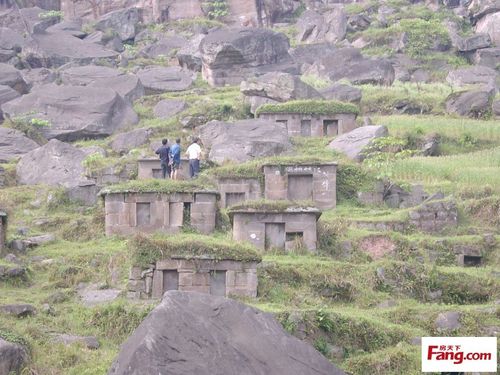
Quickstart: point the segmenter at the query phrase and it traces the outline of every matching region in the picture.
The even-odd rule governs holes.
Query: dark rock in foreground
[[[160,305],[155,308],[123,345],[119,354],[108,374],[113,375],[126,375],[196,374],[283,375],[329,375],[344,374],[312,347],[287,333],[271,315],[230,299],[191,292],[168,291],[164,296]]]
[[[29,357],[27,349],[24,346],[6,341],[0,338],[0,374],[6,374],[17,373],[24,367],[27,362]]]

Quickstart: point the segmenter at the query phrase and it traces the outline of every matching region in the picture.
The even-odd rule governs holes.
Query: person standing
[[[179,179],[178,178],[178,171],[180,167],[181,159],[181,151],[180,142],[180,138],[176,139],[176,143],[170,148],[170,152],[171,172],[171,178],[175,180]]]
[[[200,139],[196,138],[195,138],[192,143],[188,148],[186,151],[189,160],[190,176],[191,178],[195,178],[198,176],[200,168],[201,148],[198,143]]]
[[[170,149],[168,146],[168,139],[163,139],[162,142],[162,146],[156,150],[156,154],[158,154],[161,161],[161,163],[162,175],[163,179],[170,177]]]

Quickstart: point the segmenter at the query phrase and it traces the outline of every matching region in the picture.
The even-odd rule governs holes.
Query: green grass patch
[[[124,183],[112,185],[101,190],[100,195],[104,195],[116,193],[162,193],[169,194],[179,192],[206,192],[215,191],[215,187],[211,181],[206,178],[201,177],[196,179],[186,180],[159,179],[139,180],[135,180]]]
[[[175,257],[190,259],[194,259],[199,258],[204,259],[207,257],[216,261],[229,260],[248,262],[261,262],[261,257],[254,248],[249,245],[229,240],[221,236],[217,237],[191,234],[179,234],[172,236],[159,236],[149,237],[142,235],[136,236],[130,240],[128,245],[131,258],[133,264],[146,267],[150,264],[163,259]]]
[[[228,214],[242,211],[255,212],[312,212],[320,215],[321,213],[318,209],[314,207],[314,203],[309,201],[299,201],[277,200],[269,200],[261,199],[263,200],[247,201],[231,206],[228,210]]]
[[[310,115],[323,115],[346,114],[359,114],[359,108],[353,104],[327,100],[297,100],[295,101],[290,101],[285,103],[271,104],[264,104],[258,108],[256,114],[258,115],[264,113],[296,113]]]

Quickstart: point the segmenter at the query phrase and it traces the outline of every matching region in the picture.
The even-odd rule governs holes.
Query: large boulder
[[[117,10],[106,14],[100,17],[95,24],[94,29],[104,32],[111,30],[123,41],[129,40],[134,38],[137,31],[136,29],[140,21],[139,8],[127,8],[125,9]]]
[[[22,156],[27,153],[39,147],[37,143],[32,140],[28,138],[21,132],[17,130],[13,129],[0,127],[0,162],[8,162]]]
[[[0,85],[0,107],[1,109],[1,105],[16,98],[20,96],[20,94],[15,90],[8,86],[4,85]],[[0,122],[3,118],[3,114],[0,108]]]
[[[187,44],[188,42],[185,38],[179,35],[174,35],[165,37],[154,43],[148,45],[141,50],[140,54],[145,57],[154,59],[163,56],[167,57],[174,53],[174,52]]]
[[[61,82],[66,85],[83,86],[109,88],[114,90],[124,98],[131,102],[145,95],[144,87],[136,75],[130,74],[126,74],[119,70],[102,66],[88,65],[90,66],[73,67],[63,70],[60,75]]]
[[[362,93],[361,89],[349,85],[336,83],[324,89],[320,90],[321,95],[326,99],[347,102],[359,103],[362,97]]]
[[[491,39],[489,35],[485,33],[478,33],[471,36],[463,38],[458,38],[458,50],[462,52],[469,52],[474,51],[478,49],[486,48],[491,46]]]
[[[208,34],[199,45],[202,56],[202,75],[212,86],[223,86],[227,84],[234,85],[239,84],[245,79],[258,73],[263,73],[271,71],[283,71],[292,72],[296,68],[292,63],[291,57],[288,53],[289,45],[288,38],[283,34],[268,29],[254,28],[243,28],[239,29],[219,29]]]
[[[500,61],[500,46],[495,48],[486,48],[477,50],[472,57],[473,62],[478,65],[482,65],[494,69],[497,67]]]
[[[21,71],[18,70],[11,65],[0,63],[0,85],[8,86],[15,90],[20,94],[24,94],[28,92],[28,87],[22,76]]]
[[[495,81],[497,76],[497,72],[495,70],[485,66],[471,66],[473,67],[460,68],[449,72],[446,79],[448,83],[454,86],[460,87],[461,86],[477,84],[480,85],[484,85],[490,87],[495,87],[496,85]]]
[[[193,38],[180,49],[176,55],[180,66],[186,69],[193,70],[191,71],[201,72],[202,68],[202,58],[200,50],[200,45],[202,41],[205,37],[205,34],[199,34]]]
[[[341,135],[334,139],[327,147],[344,154],[351,159],[358,161],[362,161],[364,158],[363,152],[365,148],[371,144],[376,138],[385,137],[388,135],[388,130],[385,126],[373,125],[368,126],[363,126],[355,129],[350,132]]]
[[[185,101],[176,99],[165,99],[157,103],[153,110],[154,114],[157,118],[163,119],[167,119],[174,116],[182,111],[187,107]]]
[[[321,98],[320,93],[312,87],[301,80],[299,76],[293,75],[287,73],[271,72],[257,77],[253,77],[241,83],[240,90],[245,96],[256,96],[268,98],[276,101],[283,102],[295,99],[302,99]]]
[[[277,155],[289,150],[291,147],[286,126],[282,124],[267,120],[255,119],[250,120],[243,120],[232,123],[228,123],[220,121],[212,121],[204,125],[199,128],[200,135],[203,145],[209,150],[209,159],[214,162],[221,163],[227,160],[239,162],[243,162],[254,158]]]
[[[18,183],[26,185],[46,184],[53,186],[59,186],[70,187],[77,186],[82,179],[84,171],[82,163],[86,156],[84,152],[77,148],[69,144],[53,139],[45,145],[34,150],[28,153],[22,157],[17,165],[16,171]]]
[[[496,13],[489,14],[479,20],[476,26],[476,33],[485,33],[489,35],[491,39],[492,43],[499,47],[500,47],[500,11]]]
[[[82,19],[72,19],[65,21],[60,22],[54,25],[47,28],[46,31],[49,32],[64,32],[75,37],[82,38],[86,36],[86,33],[82,31]]]
[[[500,0],[473,0],[468,3],[468,8],[473,21],[476,21],[489,14],[492,13],[500,12]]]
[[[32,69],[25,69],[21,70],[23,78],[27,84],[31,87],[53,83],[57,78],[57,73],[53,70],[45,68],[34,68]]]
[[[491,109],[491,102],[492,90],[484,89],[476,90],[454,93],[449,96],[446,101],[446,109],[448,113],[477,118],[485,116]]]
[[[287,333],[272,315],[230,299],[192,292],[168,291],[163,297],[162,301],[146,318],[122,346],[121,351],[108,372],[109,375],[157,375],[159,371],[173,375],[190,374],[206,375],[210,374],[271,375],[303,375],[308,374],[339,375],[345,373],[336,367],[311,346]]]
[[[342,7],[338,6],[321,14],[313,10],[305,10],[297,21],[298,34],[297,39],[299,43],[337,42],[343,40],[345,37],[347,29],[347,16]]]
[[[37,87],[29,94],[13,100],[1,106],[6,117],[11,118],[22,115],[49,121],[49,126],[43,127],[42,132],[47,139],[55,138],[65,141],[72,141],[87,138],[100,138],[108,136],[118,130],[137,123],[138,117],[130,105],[118,94],[114,90],[102,87],[60,86],[51,84]]]
[[[151,134],[151,130],[146,128],[138,128],[140,129],[135,129],[129,132],[121,133],[114,137],[110,144],[111,148],[117,153],[124,154],[135,148],[142,146],[148,142]]]
[[[13,343],[0,338],[0,374],[13,374],[20,373],[24,366],[26,366],[29,359],[28,349],[19,344]]]
[[[0,63],[7,62],[19,52],[20,52],[25,41],[21,34],[10,28],[0,27]]]
[[[24,46],[21,55],[26,64],[32,68],[39,68],[44,67],[48,68],[55,67],[59,67],[68,63],[72,63],[78,65],[88,65],[95,62],[104,61],[111,63],[115,63],[119,54],[114,51],[108,50],[99,44],[86,42],[63,31],[55,31],[32,35]]]
[[[290,50],[290,54],[295,62],[299,65],[301,73],[308,67],[320,59],[331,55],[335,53],[337,49],[334,44],[330,43],[319,43],[315,44],[303,44],[296,47]]]
[[[169,67],[155,66],[148,66],[140,70],[139,70],[137,74],[145,89],[147,94],[156,94],[166,92],[187,90],[191,86],[193,79],[190,73],[183,70],[182,68],[174,66]]]
[[[348,80],[354,84],[368,84],[391,85],[395,78],[395,72],[393,66],[388,60],[382,59],[372,59],[363,57],[359,49],[353,48],[342,48],[319,59],[305,72],[329,79],[334,82],[344,79]]]

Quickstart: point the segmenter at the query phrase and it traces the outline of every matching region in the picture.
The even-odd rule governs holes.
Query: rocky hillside
[[[155,263],[151,255],[182,254],[187,257],[230,255],[232,260],[260,262],[256,271],[257,295],[235,298],[244,303],[228,303],[228,320],[214,342],[222,343],[240,322],[232,317],[246,311],[249,325],[270,326],[286,338],[297,355],[317,358],[323,369],[354,374],[420,374],[420,338],[429,335],[498,336],[500,319],[500,1],[491,0],[447,1],[442,0],[326,1],[273,0],[93,1],[30,1],[0,1],[0,374],[106,374],[127,359],[119,346],[135,350],[146,323],[131,335],[159,301],[144,295],[146,277],[137,266]],[[237,195],[222,195],[210,224],[188,225],[180,219],[180,233],[140,237],[115,235],[109,230],[110,210],[103,205],[107,193],[223,192],[223,181],[252,180],[250,200],[234,206]],[[281,212],[294,206],[319,216],[315,239],[294,232],[284,238],[287,249],[258,250],[255,237],[245,244],[233,240],[234,215],[236,211]],[[203,150],[201,174],[195,181],[159,181],[138,166],[141,159],[156,159],[155,151],[163,138],[180,139],[183,152],[194,137],[200,137]],[[287,201],[268,201],[283,193],[278,176],[268,189],[266,168],[274,166],[299,168],[336,162],[336,175],[319,199],[311,200],[300,188]],[[167,297],[148,318],[153,327],[165,312],[184,322],[185,311],[168,308]],[[250,341],[235,343],[239,354],[250,346],[251,363],[263,364]],[[210,297],[194,298],[190,302],[202,316]],[[271,313],[296,340],[253,308]],[[207,218],[207,211],[195,212],[194,201],[188,206],[198,222]],[[192,351],[189,339],[178,348]],[[285,355],[279,349],[268,358]],[[187,298],[173,293],[168,299]],[[185,355],[194,366],[197,358]],[[253,332],[247,324],[241,332]],[[331,362],[324,361],[312,346]]]

